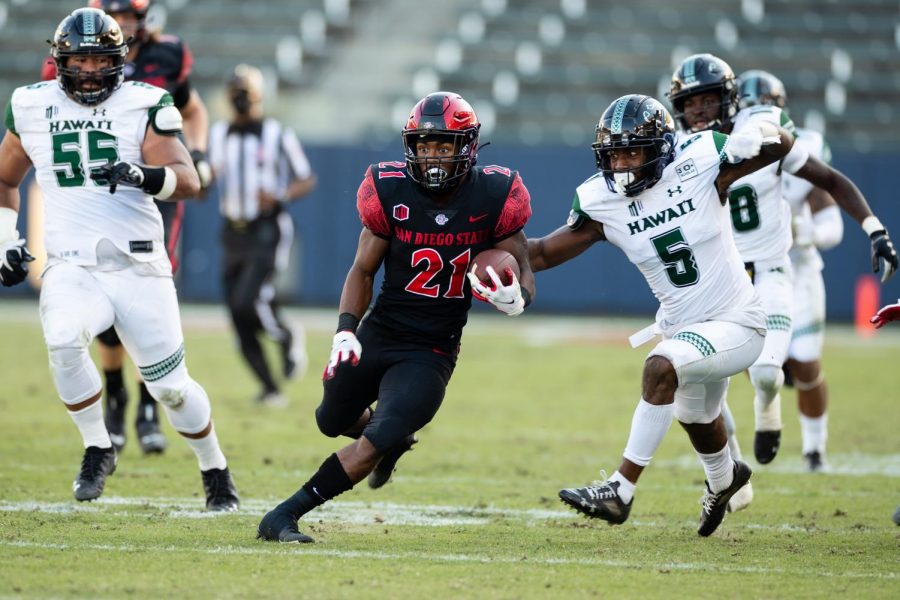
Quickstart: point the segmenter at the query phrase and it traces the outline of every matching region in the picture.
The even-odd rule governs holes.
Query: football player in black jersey
[[[415,433],[432,420],[440,406],[457,359],[461,335],[471,304],[473,289],[505,314],[520,315],[534,294],[534,279],[527,257],[527,240],[522,230],[531,213],[530,197],[517,171],[499,165],[476,166],[480,124],[472,107],[458,94],[437,91],[417,102],[402,133],[406,161],[375,163],[368,168],[357,193],[357,206],[363,226],[354,260],[343,286],[337,331],[324,375],[324,397],[316,412],[317,426],[329,437],[345,435],[356,440],[328,457],[299,491],[265,515],[258,527],[258,539],[285,542],[312,542],[311,538],[298,531],[297,520],[315,507],[348,490],[367,476],[370,488],[381,488],[390,478],[397,460],[417,441]],[[494,246],[508,251],[518,260],[522,284],[513,276],[506,286],[497,277],[489,288],[470,275],[474,256]],[[362,319],[372,299],[375,274],[384,266],[383,285],[370,314]]]
[[[207,188],[211,181],[211,169],[206,159],[207,137],[209,121],[206,107],[189,80],[194,57],[186,44],[178,37],[147,29],[147,16],[152,0],[88,0],[88,7],[101,9],[117,21],[128,43],[124,79],[131,81],[142,81],[168,90],[183,119],[183,140],[197,169],[202,188]],[[121,452],[126,440],[124,420],[128,396],[122,374],[125,352],[114,329],[110,328],[98,336],[99,354],[106,381],[106,389],[104,413],[108,430],[117,451]],[[140,402],[136,422],[137,434],[142,453],[162,453],[168,443],[160,429],[156,404],[143,382],[139,383]],[[175,273],[178,267],[177,247],[179,243],[184,211],[183,202],[156,202],[163,219],[166,249]],[[56,66],[51,56],[42,68],[42,80],[56,79]]]

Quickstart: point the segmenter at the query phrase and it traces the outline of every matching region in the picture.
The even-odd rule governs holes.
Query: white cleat
[[[751,503],[753,499],[753,491],[751,482],[747,484],[738,490],[730,499],[727,508],[728,512],[736,512],[747,508]]]

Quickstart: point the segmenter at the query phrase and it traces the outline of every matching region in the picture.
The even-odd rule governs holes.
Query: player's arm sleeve
[[[364,178],[357,192],[357,208],[362,224],[375,235],[383,239],[389,239],[391,235],[391,228],[383,209],[374,181],[371,166],[367,170]]]
[[[572,204],[572,206],[566,224],[570,230],[574,231],[580,229],[584,224],[590,220],[589,215],[582,210],[580,198],[577,189]]]
[[[148,123],[158,135],[172,136],[176,135],[182,131],[183,123],[181,114],[174,104],[172,96],[166,92],[160,98],[156,105],[151,107],[148,112]]]
[[[514,178],[501,211],[500,216],[494,229],[494,239],[499,241],[511,236],[523,229],[532,213],[530,201],[530,195],[518,172],[515,172]]]
[[[5,126],[7,130],[12,133],[18,137],[20,137],[16,129],[15,118],[13,108],[13,101],[11,97],[7,104],[5,112]]]
[[[293,130],[289,128],[284,128],[281,137],[281,153],[286,157],[291,173],[292,178],[301,180],[309,178],[312,174],[312,169],[309,161],[298,138]]]
[[[188,46],[182,39],[180,43],[181,55],[181,67],[176,81],[177,85],[172,92],[175,107],[179,110],[183,109],[189,101],[192,89],[189,78],[191,73],[194,60],[193,55]]]

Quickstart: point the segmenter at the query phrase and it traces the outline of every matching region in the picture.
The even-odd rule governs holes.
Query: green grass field
[[[301,520],[301,529],[317,539],[316,545],[270,545],[255,540],[255,527],[264,512],[302,484],[327,455],[346,443],[321,436],[312,417],[322,389],[318,376],[326,358],[336,315],[331,311],[295,311],[292,316],[309,327],[310,375],[285,387],[292,403],[283,409],[254,406],[250,399],[257,391],[239,357],[220,307],[184,308],[188,367],[212,398],[217,431],[242,496],[240,513],[211,516],[203,512],[202,489],[194,455],[166,423],[170,449],[162,456],[142,457],[131,438],[100,502],[79,505],[70,494],[82,451],[78,432],[55,395],[34,303],[0,303],[0,415],[0,597],[604,598],[671,597],[731,598],[818,597],[900,598],[900,535],[890,516],[900,501],[900,412],[897,406],[900,327],[860,341],[847,328],[831,327],[825,359],[831,394],[829,456],[834,473],[813,476],[803,472],[793,390],[784,392],[785,433],[781,454],[771,466],[754,466],[755,501],[748,510],[728,516],[714,536],[703,540],[695,532],[704,475],[681,428],[674,425],[640,484],[629,523],[616,527],[578,517],[555,499],[559,487],[587,483],[618,464],[639,394],[639,374],[649,345],[631,350],[625,338],[645,323],[634,321],[476,315],[467,329],[461,358],[440,413],[422,433],[416,450],[404,457],[391,485],[374,492],[363,484]],[[752,390],[743,375],[734,379],[729,395],[745,449],[752,447]]]

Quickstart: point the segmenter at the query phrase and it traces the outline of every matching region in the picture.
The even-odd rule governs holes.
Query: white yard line
[[[508,557],[458,553],[452,554],[430,554],[419,552],[383,552],[328,549],[309,545],[278,545],[261,543],[253,547],[231,546],[219,546],[206,548],[120,544],[57,544],[23,541],[0,540],[0,546],[54,550],[151,553],[194,554],[237,556],[255,555],[278,556],[291,555],[384,560],[423,561],[446,563],[603,566],[627,569],[646,569],[646,563],[592,558],[550,558],[524,557],[520,554]],[[763,567],[728,565],[720,563],[670,562],[657,565],[656,570],[728,572],[754,574],[779,574],[795,576],[858,579],[891,580],[898,579],[895,572],[879,573],[837,572],[794,568],[786,569]]]
[[[355,501],[333,501],[318,508],[303,519],[315,523],[335,523],[367,526],[481,527],[498,520],[510,520],[532,525],[554,520],[569,521],[583,518],[572,510],[528,509],[514,509],[508,508],[361,502]],[[160,513],[167,518],[190,519],[227,518],[235,513],[215,513],[206,511],[202,500],[196,498],[144,497],[127,497],[109,496],[90,503],[22,501],[0,501],[0,513],[38,513],[62,515],[91,515],[134,518],[148,516],[148,510]],[[782,532],[817,535],[826,530],[840,529],[847,534],[867,534],[874,530],[833,527],[808,527],[786,523],[774,525],[741,522],[728,524],[728,529]],[[276,504],[278,500],[244,499],[236,516],[261,516]],[[625,527],[654,528],[670,528],[674,524],[631,519]],[[689,529],[696,527],[695,521],[684,521],[680,525]]]

